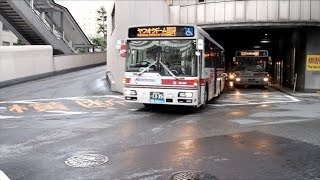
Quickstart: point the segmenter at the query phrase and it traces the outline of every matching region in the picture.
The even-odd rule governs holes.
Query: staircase
[[[72,54],[76,51],[71,47],[69,43],[59,36],[55,35],[54,30],[44,22],[40,15],[40,13],[31,8],[27,1],[21,0],[16,1],[14,0],[0,0],[0,14],[6,21],[5,23],[9,23],[9,28],[12,27],[12,31],[18,33],[17,36],[21,39],[24,44],[37,45],[52,45],[54,51],[53,51],[55,55],[60,54]]]

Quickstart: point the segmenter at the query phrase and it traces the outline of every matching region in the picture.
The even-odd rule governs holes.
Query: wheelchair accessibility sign
[[[185,27],[185,36],[191,37],[194,36],[194,29],[191,27]]]

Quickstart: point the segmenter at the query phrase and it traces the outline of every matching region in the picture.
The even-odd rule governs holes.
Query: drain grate
[[[81,154],[83,155],[79,155],[73,156],[69,158],[65,161],[65,164],[72,167],[92,167],[99,166],[109,161],[108,157],[98,154]]]
[[[208,173],[200,172],[193,172],[183,171],[185,172],[180,172],[176,173],[171,176],[170,180],[219,180],[216,177]]]

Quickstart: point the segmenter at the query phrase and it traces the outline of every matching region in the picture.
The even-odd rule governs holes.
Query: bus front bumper
[[[199,104],[199,98],[198,90],[194,90],[174,89],[163,89],[131,88],[124,88],[124,95],[125,101],[129,102],[133,102],[147,104],[156,104],[173,105],[194,106],[198,106]]]
[[[233,82],[234,82],[234,85],[268,85],[269,83],[269,78],[261,78],[245,77],[240,77],[236,78]]]

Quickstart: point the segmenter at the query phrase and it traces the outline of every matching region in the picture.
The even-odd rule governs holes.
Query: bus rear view
[[[124,82],[125,86],[124,91],[125,100],[128,101],[142,103],[146,105],[155,104],[182,105],[198,107],[208,101],[208,93],[201,87],[202,67],[202,52],[200,47],[203,42],[198,39],[202,38],[198,29],[194,26],[145,26],[143,27],[133,27],[129,28],[129,37],[126,43],[127,47],[126,64],[126,69]]]

